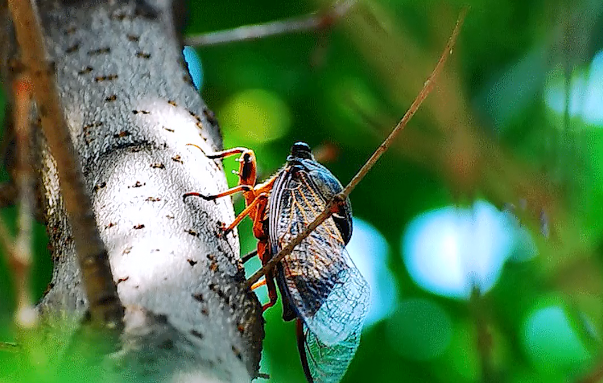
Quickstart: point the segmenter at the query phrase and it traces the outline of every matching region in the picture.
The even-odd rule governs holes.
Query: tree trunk
[[[222,142],[217,124],[193,85],[183,60],[180,37],[175,26],[177,0],[80,0],[40,0],[38,5],[50,60],[54,65],[63,106],[73,141],[81,162],[87,189],[92,198],[94,214],[108,253],[119,296],[126,309],[124,336],[119,358],[130,362],[120,364],[118,375],[153,381],[243,382],[257,375],[263,334],[263,323],[259,302],[253,293],[242,288],[245,277],[240,260],[237,234],[219,237],[220,226],[233,220],[232,204],[226,199],[209,202],[194,197],[183,200],[184,192],[195,191],[210,194],[227,188],[221,164],[186,143],[196,144],[207,152],[221,149]],[[87,305],[52,157],[41,143],[41,167],[47,224],[55,267],[51,287],[39,305],[50,326],[67,318],[81,318]],[[1,48],[3,77],[9,81],[14,67],[10,63],[18,50],[14,44],[3,44]]]

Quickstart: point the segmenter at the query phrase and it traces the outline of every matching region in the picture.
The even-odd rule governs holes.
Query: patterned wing
[[[339,368],[343,363],[339,358],[350,361],[356,349],[363,321],[368,309],[369,291],[368,285],[355,266],[345,249],[345,243],[340,226],[330,217],[313,232],[288,256],[282,260],[278,277],[286,295],[306,327],[308,335],[306,343],[308,352],[314,359],[315,370]],[[274,255],[304,229],[325,207],[329,197],[326,193],[333,195],[339,191],[333,188],[333,184],[324,184],[323,179],[331,179],[341,187],[334,177],[322,165],[318,170],[320,177],[316,176],[316,168],[310,170],[302,166],[295,166],[280,173],[270,196],[269,228],[272,250]]]
[[[360,337],[361,327],[352,333],[343,341],[331,346],[327,346],[321,342],[317,335],[311,331],[304,325],[303,331],[305,340],[304,346],[308,368],[312,377],[315,382],[328,383],[337,383],[342,379],[355,353],[359,343]]]

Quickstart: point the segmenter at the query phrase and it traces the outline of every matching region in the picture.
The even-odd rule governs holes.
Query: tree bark
[[[196,198],[182,199],[184,192],[195,191],[211,194],[227,188],[222,165],[186,143],[196,144],[207,152],[221,150],[222,143],[217,123],[194,87],[183,60],[180,37],[175,26],[178,0],[80,0],[39,0],[38,5],[50,60],[54,64],[63,107],[74,145],[79,155],[87,189],[92,199],[94,215],[108,253],[119,296],[126,309],[125,326],[119,358],[117,374],[137,380],[161,381],[236,382],[248,381],[257,374],[263,335],[261,308],[255,294],[243,288],[245,277],[240,261],[237,234],[219,237],[219,226],[234,220],[232,205],[227,198],[209,202]],[[49,325],[60,323],[62,332],[73,332],[78,326],[64,328],[66,317],[75,325],[86,311],[87,302],[81,283],[70,226],[66,216],[52,156],[45,147],[42,138],[39,152],[48,232],[55,266],[51,286],[39,306]],[[10,79],[17,50],[14,43],[1,45],[3,79]],[[8,17],[3,14],[3,42],[9,42]]]

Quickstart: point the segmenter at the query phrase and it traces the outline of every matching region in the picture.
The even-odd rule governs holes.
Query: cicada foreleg
[[[196,192],[191,192],[183,194],[183,198],[186,199],[186,197],[193,196],[199,197],[209,201],[219,198],[227,196],[240,192],[245,192],[252,191],[253,187],[249,185],[238,185],[221,193],[213,195],[206,195]]]

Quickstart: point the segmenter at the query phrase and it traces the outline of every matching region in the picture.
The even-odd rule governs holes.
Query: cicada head
[[[305,143],[300,141],[293,144],[291,148],[291,153],[287,160],[288,162],[294,159],[307,159],[315,161],[314,156],[313,156],[309,145]]]

